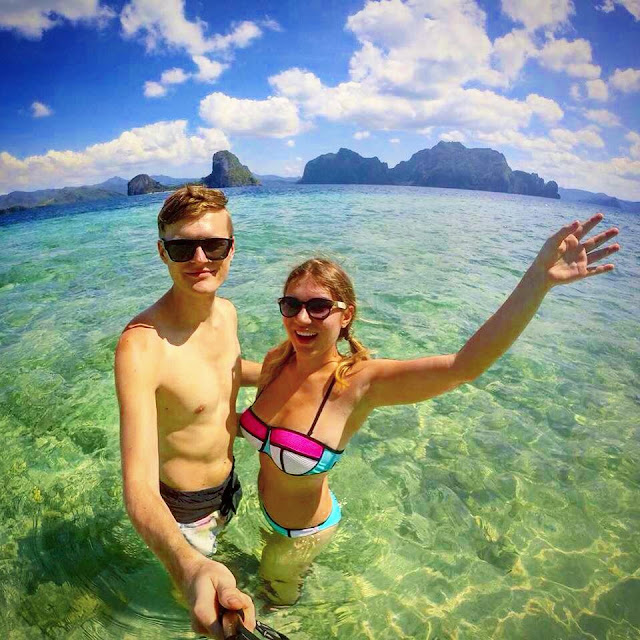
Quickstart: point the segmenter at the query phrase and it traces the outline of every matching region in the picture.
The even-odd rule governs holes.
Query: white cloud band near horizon
[[[51,150],[44,154],[19,159],[5,151],[0,152],[0,192],[4,193],[26,187],[30,190],[68,186],[77,186],[89,184],[121,174],[129,179],[139,173],[151,172],[156,173],[160,167],[178,167],[199,162],[209,163],[215,151],[230,149],[230,144],[225,134],[217,129],[199,128],[195,134],[188,134],[186,120],[159,122],[125,131],[113,140],[92,145],[81,151],[66,151]]]

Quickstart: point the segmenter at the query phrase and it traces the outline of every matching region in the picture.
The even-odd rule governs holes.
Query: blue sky
[[[301,175],[306,161],[343,146],[394,165],[441,140],[458,140],[469,147],[490,147],[503,152],[512,168],[535,172],[564,186],[605,192],[625,199],[640,200],[640,0],[237,0],[231,3],[169,0],[26,0],[0,3],[0,51],[5,77],[0,93],[0,192],[96,183],[115,175],[128,179],[141,172],[194,178],[208,174],[213,152],[229,148],[256,174]]]

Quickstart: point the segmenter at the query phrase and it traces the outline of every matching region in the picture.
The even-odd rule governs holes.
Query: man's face
[[[173,262],[169,257],[160,240],[158,248],[161,258],[167,266],[175,286],[182,291],[206,295],[214,294],[226,279],[235,248],[233,247],[226,258],[222,260],[209,260],[202,247],[198,246],[192,258],[186,262]],[[230,230],[231,226],[229,213],[224,209],[205,213],[198,217],[179,221],[166,227],[163,238],[167,240],[174,239],[202,239],[215,237],[222,238],[229,238],[231,234]]]

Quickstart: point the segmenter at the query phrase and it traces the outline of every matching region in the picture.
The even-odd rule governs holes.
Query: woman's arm
[[[482,325],[457,354],[424,358],[405,362],[386,360],[372,361],[367,367],[370,371],[367,401],[373,406],[412,403],[428,399],[478,377],[509,348],[529,323],[548,291],[554,286],[576,281],[613,270],[613,264],[594,266],[595,262],[618,251],[620,245],[616,244],[597,250],[599,246],[617,235],[618,231],[615,227],[582,242],[582,238],[602,220],[603,214],[597,214],[583,223],[575,222],[565,226],[547,240],[542,249],[515,289],[495,314]]]

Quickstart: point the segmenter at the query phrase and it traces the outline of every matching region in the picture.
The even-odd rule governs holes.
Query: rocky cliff
[[[236,156],[232,153],[228,151],[219,151],[214,154],[212,160],[212,172],[201,180],[207,187],[214,188],[222,188],[240,186],[258,186],[260,183],[246,166],[242,165]]]
[[[382,163],[377,157],[365,158],[354,152],[345,148],[340,148],[337,154],[331,153],[319,156],[306,164],[300,183],[323,184],[390,184],[390,177],[387,163]]]
[[[520,171],[512,171],[503,155],[497,151],[488,148],[469,149],[458,142],[441,142],[431,149],[425,149],[416,153],[407,161],[400,162],[397,166],[391,169],[376,158],[364,158],[347,149],[340,149],[337,154],[325,154],[307,163],[300,183],[375,184],[388,184],[468,189],[524,194],[553,198],[559,198],[557,185],[554,181],[546,182],[536,174],[530,174]]]
[[[148,174],[139,174],[129,181],[127,187],[127,194],[130,196],[165,191],[169,190],[169,188],[152,179]]]

